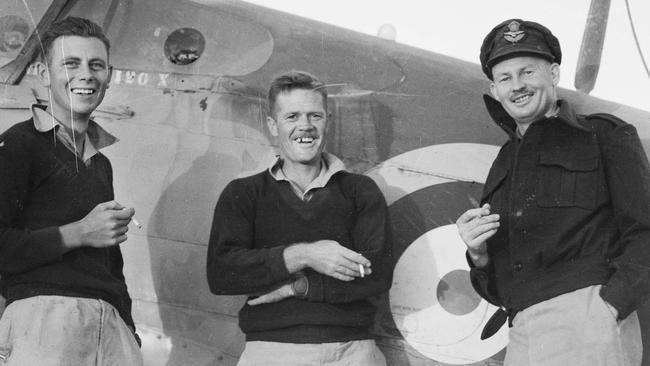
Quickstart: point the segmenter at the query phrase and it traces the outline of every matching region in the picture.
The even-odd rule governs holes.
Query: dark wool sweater
[[[292,279],[286,268],[283,257],[283,250],[290,244],[330,239],[363,255],[372,262],[372,274],[349,282],[341,281],[309,269],[305,270],[309,284],[307,299],[288,298],[280,302],[255,306],[244,305],[239,314],[240,327],[246,334],[247,341],[257,340],[296,343],[313,343],[340,342],[371,338],[368,329],[373,321],[375,309],[367,298],[385,291],[390,287],[392,272],[390,250],[392,243],[386,202],[375,183],[369,177],[345,172],[335,173],[324,188],[316,190],[308,203],[297,197],[287,181],[276,181],[267,170],[253,176],[233,181],[224,189],[216,206],[208,251],[207,268],[209,285],[213,293],[233,295],[265,292]]]
[[[128,294],[122,271],[123,261],[120,248],[116,246],[101,249],[85,247],[62,254],[62,240],[57,227],[80,220],[98,204],[113,199],[112,170],[109,160],[99,152],[93,156],[88,167],[49,132],[37,132],[31,119],[13,126],[0,136],[0,291],[9,303],[20,299],[42,295],[54,295],[102,299],[113,305],[128,325],[133,326],[131,314],[131,300]]]

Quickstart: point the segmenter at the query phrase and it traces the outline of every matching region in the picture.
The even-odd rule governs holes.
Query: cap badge
[[[516,21],[513,21],[507,25],[509,30],[510,31],[504,32],[504,39],[512,43],[515,43],[523,39],[525,35],[524,31],[520,29],[520,23]]]

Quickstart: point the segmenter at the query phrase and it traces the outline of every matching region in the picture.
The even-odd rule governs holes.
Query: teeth
[[[514,102],[517,103],[519,103],[527,100],[531,97],[528,95],[524,95],[514,99]]]
[[[314,138],[310,137],[300,137],[295,139],[295,141],[299,143],[310,143],[314,141]]]
[[[75,94],[87,95],[95,93],[93,89],[87,89],[73,88],[72,91]]]

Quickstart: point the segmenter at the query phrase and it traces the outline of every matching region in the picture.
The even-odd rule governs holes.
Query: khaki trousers
[[[516,314],[509,335],[509,341],[504,366],[582,366],[637,366],[641,364],[642,350],[640,327],[636,311],[620,322],[615,319],[614,314],[599,294],[601,286],[597,285],[570,292],[531,306]]]
[[[139,348],[132,332],[126,325],[113,306],[103,300],[57,296],[38,296],[12,302],[0,318],[0,365],[21,366],[35,365],[42,366],[141,366],[143,362]]]
[[[236,366],[326,366],[386,366],[386,361],[383,355],[372,339],[356,341],[315,344],[304,344],[269,342],[254,341],[246,343],[245,348]]]

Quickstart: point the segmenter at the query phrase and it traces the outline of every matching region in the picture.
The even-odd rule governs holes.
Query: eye
[[[503,76],[499,78],[498,81],[499,82],[501,83],[506,82],[510,80],[510,77],[508,76]]]
[[[73,68],[78,66],[80,64],[77,61],[73,60],[66,60],[65,62],[64,60],[63,66],[67,68]]]
[[[290,114],[285,116],[285,120],[289,121],[293,121],[297,120],[297,114]]]
[[[104,63],[100,62],[92,62],[90,65],[91,69],[96,71],[100,71],[105,69],[105,67]]]
[[[312,114],[310,117],[311,120],[314,121],[319,121],[323,119],[323,115],[316,113],[317,114]]]

